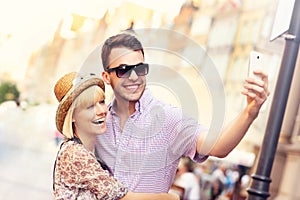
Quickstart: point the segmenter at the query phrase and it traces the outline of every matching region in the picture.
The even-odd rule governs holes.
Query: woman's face
[[[83,134],[95,134],[93,135],[101,134],[105,133],[106,129],[106,123],[107,107],[104,101],[104,98],[93,101],[86,103],[75,108],[73,115],[73,119],[72,119],[75,124],[76,133],[80,135]]]

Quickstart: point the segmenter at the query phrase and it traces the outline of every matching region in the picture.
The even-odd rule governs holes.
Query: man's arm
[[[197,146],[197,153],[201,154],[219,157],[224,157],[228,155],[239,143],[242,139],[250,126],[257,117],[260,109],[263,104],[266,100],[270,93],[268,89],[268,75],[261,71],[256,71],[255,74],[260,76],[263,78],[260,80],[247,77],[243,92],[241,93],[247,97],[247,105],[239,115],[236,119],[235,119],[222,130],[217,139],[218,140],[210,141],[210,136],[206,134],[209,132],[202,134],[201,133],[198,139]]]

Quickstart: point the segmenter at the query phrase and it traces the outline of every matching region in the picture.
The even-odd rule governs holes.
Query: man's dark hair
[[[106,40],[102,48],[101,59],[102,57],[102,62],[104,70],[107,70],[109,63],[109,57],[113,48],[125,47],[131,50],[138,51],[140,50],[144,57],[144,51],[141,43],[134,35],[126,33],[122,33],[112,36]]]

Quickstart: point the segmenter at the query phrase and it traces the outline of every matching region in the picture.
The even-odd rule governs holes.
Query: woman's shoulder
[[[72,140],[66,140],[62,145],[59,154],[60,157],[71,157],[73,158],[78,157],[82,157],[88,155],[89,155],[89,153],[87,149],[85,149],[83,145]]]

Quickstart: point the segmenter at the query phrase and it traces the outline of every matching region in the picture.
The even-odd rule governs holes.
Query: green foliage
[[[14,84],[10,82],[2,82],[0,85],[0,104],[4,102],[5,101],[12,100],[18,102],[19,100],[20,93],[15,84]]]

